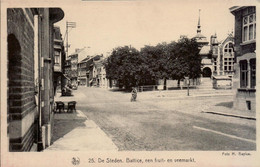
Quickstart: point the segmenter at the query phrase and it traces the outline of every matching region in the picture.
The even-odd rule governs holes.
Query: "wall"
[[[255,112],[256,105],[255,98],[255,94],[256,90],[251,88],[247,88],[241,89],[240,86],[240,71],[239,60],[247,59],[249,62],[249,58],[254,58],[256,57],[254,52],[256,48],[256,42],[242,43],[242,21],[243,17],[241,8],[236,11],[231,12],[234,14],[235,18],[235,38],[234,36],[235,42],[235,61],[234,68],[235,72],[233,78],[233,88],[234,96],[233,101],[234,101],[233,105],[235,109],[246,111],[249,110],[248,105],[247,103],[250,102],[250,110],[254,112]]]
[[[7,9],[7,19],[8,47],[8,104],[9,130],[9,136],[10,142],[9,151],[29,151],[33,144],[36,134],[36,117],[37,113],[34,92],[35,89],[34,84],[34,39],[33,20],[33,16],[31,11],[28,9],[15,8],[17,9]]]

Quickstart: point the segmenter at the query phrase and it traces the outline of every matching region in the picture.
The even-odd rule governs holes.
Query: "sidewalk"
[[[107,135],[96,125],[94,121],[87,119],[87,118],[82,111],[78,110],[73,113],[56,113],[54,116],[54,127],[52,141],[52,145],[45,149],[44,152],[59,151],[118,151],[117,147]],[[76,99],[79,95],[67,97],[60,97],[58,94],[55,98],[55,101],[71,101]]]
[[[73,90],[72,92],[72,96],[61,96],[61,92],[57,92],[54,98],[54,101],[61,101],[65,102],[72,101],[77,101],[77,100],[85,97],[86,96],[82,93],[78,91],[80,90]]]
[[[151,99],[151,98],[158,99],[173,99],[188,98],[186,99],[200,97],[205,97],[220,96],[218,97],[225,96],[233,96],[233,94],[232,90],[209,90],[211,91],[203,90],[203,91],[196,89],[190,91],[190,95],[188,97],[187,94],[187,90],[164,91],[158,92],[160,91],[146,92],[142,92],[138,94],[138,98],[142,100]],[[236,110],[232,108],[221,106],[216,106],[214,105],[210,106],[204,105],[206,106],[201,106],[201,110],[199,112],[211,114],[221,115],[227,117],[235,117],[239,118],[252,120],[256,120],[256,113],[251,111],[244,111]]]
[[[251,111],[245,111],[235,110],[235,109],[222,106],[212,106],[208,108],[202,110],[203,113],[207,113],[220,115],[232,117],[243,118],[243,119],[256,120],[256,113]]]

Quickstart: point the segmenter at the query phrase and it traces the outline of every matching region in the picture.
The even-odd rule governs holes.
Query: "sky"
[[[139,49],[147,45],[155,45],[162,42],[166,42],[177,41],[180,37],[180,35],[185,35],[191,38],[196,35],[199,13],[199,9],[201,9],[200,15],[201,33],[207,37],[208,42],[211,35],[216,33],[219,41],[223,40],[228,34],[234,30],[234,16],[230,13],[229,8],[235,5],[234,1],[217,1],[195,0],[197,1],[185,0],[180,1],[174,0],[164,0],[160,1],[150,0],[142,0],[126,1],[122,0],[116,1],[84,1],[76,0],[72,3],[64,3],[60,6],[63,10],[65,14],[64,19],[55,24],[60,27],[64,38],[65,34],[66,28],[66,21],[72,22],[76,22],[76,28],[70,28],[68,38],[70,46],[69,50],[69,54],[75,51],[76,48],[81,48],[86,47],[87,51],[90,55],[97,54],[104,54],[105,56],[111,52],[115,47],[128,45]]]

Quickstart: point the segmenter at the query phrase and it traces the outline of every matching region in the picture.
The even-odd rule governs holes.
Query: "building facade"
[[[200,18],[199,19],[197,29],[197,34],[193,37],[197,42],[199,46],[200,51],[199,53],[201,57],[201,65],[202,77],[205,78],[210,78],[215,80],[216,81],[213,85],[214,88],[231,88],[232,86],[232,78],[234,74],[234,40],[233,33],[229,33],[226,38],[219,42],[218,38],[216,33],[210,37],[210,41],[208,42],[207,38],[201,33]]]
[[[7,61],[7,125],[8,127],[7,134],[9,141],[9,151],[40,151],[50,145],[52,130],[53,119],[54,87],[53,82],[54,73],[53,69],[54,55],[54,39],[53,34],[54,28],[53,24],[61,20],[64,16],[64,12],[59,8],[7,8],[7,53],[6,57]]]
[[[88,57],[84,59],[80,62],[78,64],[78,76],[79,86],[87,86],[87,65],[90,58],[90,56],[88,56]]]
[[[78,85],[79,82],[78,77],[78,63],[79,63],[85,58],[88,56],[86,51],[86,47],[85,47],[81,49],[75,49],[75,52],[73,53],[69,56],[70,60],[71,68],[71,72],[70,70],[71,76],[70,74],[71,84],[74,85]]]
[[[233,83],[234,91],[235,92],[234,101],[233,105],[235,109],[246,111],[251,111],[255,112],[256,110],[256,68],[256,6],[235,6],[230,8],[230,12],[234,15],[235,19],[235,47],[234,45],[235,53],[235,65],[234,67],[235,71]]]
[[[65,86],[66,81],[66,77],[64,76],[65,70],[64,72],[65,60],[66,55],[65,53],[64,46],[61,33],[60,31],[60,27],[54,26],[53,37],[54,35],[54,93],[55,91],[55,94],[58,87],[61,91]]]
[[[68,59],[65,60],[64,70],[64,74],[67,79],[67,82],[69,80],[70,82],[71,74],[71,60],[69,56]]]

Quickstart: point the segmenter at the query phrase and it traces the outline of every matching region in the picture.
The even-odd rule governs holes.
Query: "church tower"
[[[202,47],[202,46],[207,45],[208,45],[209,42],[208,42],[206,37],[205,36],[201,34],[201,30],[200,19],[200,11],[201,11],[199,8],[199,16],[197,29],[197,33],[195,37],[192,38],[195,39],[197,42],[199,46],[199,49],[203,48]]]

